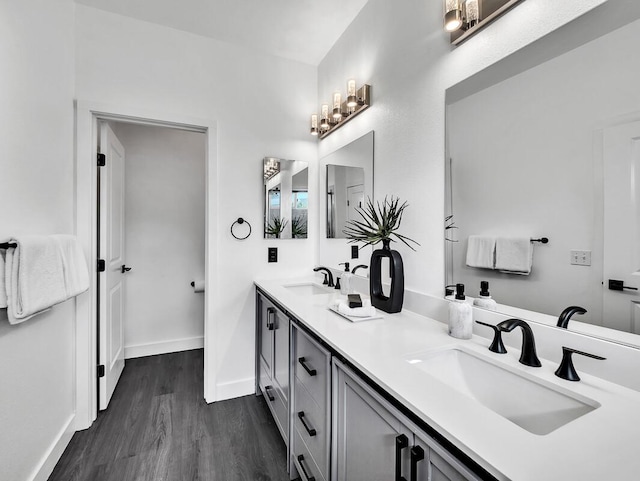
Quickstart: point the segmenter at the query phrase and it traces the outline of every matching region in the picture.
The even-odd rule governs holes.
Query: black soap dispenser
[[[495,300],[491,296],[489,292],[489,281],[480,281],[481,289],[478,298],[474,299],[474,306],[494,311],[497,310],[497,304]]]

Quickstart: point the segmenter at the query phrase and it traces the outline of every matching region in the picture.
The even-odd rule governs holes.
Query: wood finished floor
[[[48,481],[284,481],[289,479],[285,466],[286,450],[273,419],[262,397],[249,396],[207,405],[203,399],[203,350],[194,350],[177,353],[128,360],[126,366],[108,409],[100,414],[90,429],[76,432]]]

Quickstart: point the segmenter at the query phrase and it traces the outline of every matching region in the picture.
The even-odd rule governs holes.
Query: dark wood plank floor
[[[284,443],[262,397],[249,396],[207,405],[203,399],[203,350],[189,351],[129,360],[107,410],[99,414],[98,418],[90,429],[76,433],[48,481],[288,481],[285,463],[286,453]]]

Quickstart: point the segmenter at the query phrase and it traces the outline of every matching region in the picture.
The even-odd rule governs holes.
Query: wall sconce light
[[[265,159],[264,166],[264,179],[267,180],[274,176],[280,172],[280,163],[277,159],[273,158]]]
[[[333,94],[331,106],[331,117],[329,110],[329,104],[322,104],[321,109],[319,130],[317,124],[318,117],[316,113],[311,116],[311,134],[319,136],[322,139],[370,106],[370,85],[365,84],[357,90],[355,80],[351,79],[347,81],[347,93],[346,100],[342,100],[342,95],[339,91]],[[315,131],[314,128],[314,117],[315,119]]]
[[[455,31],[462,27],[463,23],[463,14],[461,4],[461,0],[445,0],[445,5],[444,26],[446,31],[451,32]]]
[[[444,27],[446,31],[451,33],[451,43],[455,45],[462,42],[496,19],[523,0],[444,0],[445,10],[444,23]]]

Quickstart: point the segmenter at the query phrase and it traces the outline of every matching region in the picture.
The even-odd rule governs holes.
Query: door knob
[[[125,273],[131,270],[133,268],[129,267],[125,266],[127,265],[122,265],[121,268],[121,272],[124,273]]]
[[[624,289],[637,291],[639,289],[635,287],[624,286],[624,281],[622,280],[617,280],[609,279],[608,283],[608,287],[610,290],[623,291]]]

